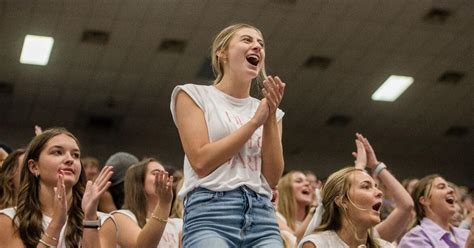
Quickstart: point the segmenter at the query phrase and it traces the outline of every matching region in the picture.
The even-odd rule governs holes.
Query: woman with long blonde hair
[[[290,171],[280,179],[278,186],[278,196],[279,194],[277,209],[277,220],[282,234],[289,240],[293,247],[297,245],[297,241],[301,239],[311,219],[316,207],[316,202],[313,202],[314,196],[316,192],[312,190],[304,173],[300,171]]]

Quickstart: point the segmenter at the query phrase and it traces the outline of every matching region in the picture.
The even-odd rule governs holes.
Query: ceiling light
[[[22,50],[20,59],[20,63],[24,64],[43,65],[43,66],[48,63],[54,40],[52,37],[40,36],[30,35],[26,35]]]
[[[413,83],[414,79],[413,77],[403,76],[391,75],[371,96],[372,100],[377,101],[386,101],[393,102]]]

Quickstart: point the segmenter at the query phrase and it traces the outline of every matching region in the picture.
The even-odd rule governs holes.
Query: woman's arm
[[[176,97],[176,122],[182,145],[185,152],[194,170],[199,177],[204,177],[208,175],[239,152],[244,145],[251,137],[255,130],[265,122],[268,116],[268,107],[265,101],[261,102],[255,114],[250,121],[245,124],[229,135],[217,141],[210,143],[208,136],[208,128],[206,124],[203,112],[184,91],[179,91]]]
[[[265,177],[271,188],[276,187],[284,169],[284,163],[281,139],[282,135],[282,122],[277,122],[276,112],[284,94],[285,84],[281,81],[279,77],[273,77],[269,76],[263,83],[265,88],[262,91],[265,97],[262,101],[268,102],[269,110],[269,115],[263,127],[262,148],[262,173]]]
[[[22,247],[24,246],[21,240],[17,234],[16,235],[15,231],[13,227],[13,220],[8,216],[4,214],[0,214],[0,228],[1,226],[2,230],[0,233],[0,248],[18,247]]]
[[[156,174],[155,179],[155,191],[159,198],[159,202],[155,208],[152,215],[147,222],[139,234],[136,240],[136,247],[145,247],[156,248],[158,245],[161,239],[167,223],[172,203],[173,193],[172,189],[173,177],[168,177],[167,172],[160,171]]]
[[[405,232],[407,226],[411,219],[411,212],[414,207],[414,203],[411,197],[405,189],[400,183],[387,169],[383,169],[377,176],[380,181],[391,191],[394,202],[396,206],[386,219],[380,223],[375,227],[381,238],[387,241],[392,242]],[[367,157],[367,167],[374,171],[380,162],[377,159],[375,153],[368,140],[360,134],[357,134],[357,138],[364,146]]]
[[[84,221],[94,221],[98,219],[97,210],[99,200],[103,193],[107,190],[111,183],[110,184],[109,180],[112,174],[112,166],[105,166],[99,174],[97,178],[94,183],[92,181],[88,181],[86,187],[84,195],[82,201],[82,208],[84,212]],[[109,231],[99,232],[98,228],[83,228],[83,232],[82,247],[85,248],[91,247],[98,248],[102,247],[102,241],[106,247],[115,247],[117,244],[112,242],[115,240],[113,237],[102,237],[99,235],[110,235],[110,229],[111,227],[106,226],[106,229]],[[106,242],[111,241],[112,243]],[[115,235],[115,232],[112,233]]]

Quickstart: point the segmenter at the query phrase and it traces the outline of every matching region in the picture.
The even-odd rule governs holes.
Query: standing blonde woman
[[[110,184],[108,180],[111,175],[110,167],[105,167],[101,172],[94,183],[85,181],[85,175],[80,163],[80,153],[79,142],[72,134],[63,129],[50,129],[35,137],[30,143],[27,149],[22,167],[20,188],[18,196],[17,207],[4,209],[0,213],[0,225],[3,229],[0,233],[0,247],[35,247],[39,248],[48,247],[115,247],[116,228],[112,219],[105,215],[97,212],[97,206],[100,197]]]
[[[283,97],[285,85],[278,77],[265,76],[265,48],[262,33],[255,27],[245,24],[235,24],[224,29],[216,37],[213,43],[211,53],[213,68],[216,73],[214,84],[206,86],[190,84],[177,86],[172,93],[171,110],[185,154],[184,171],[184,184],[179,194],[179,198],[185,198],[185,209],[183,233],[183,246],[188,247],[281,247],[282,243],[271,200],[271,189],[276,186],[281,176],[284,166],[281,138],[283,112],[278,107]],[[256,78],[263,87],[263,97],[260,101],[250,96],[251,83]]]

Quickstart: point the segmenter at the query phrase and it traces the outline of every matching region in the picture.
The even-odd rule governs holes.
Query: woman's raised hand
[[[105,166],[101,171],[93,183],[90,179],[87,183],[86,187],[85,192],[82,199],[82,207],[84,214],[85,219],[91,220],[96,219],[97,209],[99,200],[103,193],[107,190],[111,183],[109,180],[113,172],[111,166]]]
[[[367,167],[371,169],[372,170],[374,170],[379,163],[379,162],[376,157],[375,153],[367,138],[366,138],[361,134],[357,133],[356,135],[358,140],[363,143],[366,152],[367,158]]]
[[[356,168],[364,170],[367,164],[367,157],[365,148],[362,142],[357,138],[355,141],[356,146],[357,150],[356,152],[352,152],[352,154],[355,158],[355,162],[354,160],[355,166]],[[357,137],[360,134],[356,134]]]
[[[173,176],[168,176],[168,173],[165,171],[159,171],[159,172],[155,174],[155,192],[159,198],[160,203],[171,203],[171,202],[173,198]]]
[[[66,223],[67,215],[67,202],[66,191],[64,181],[64,175],[62,171],[61,170],[58,174],[58,178],[56,187],[54,189],[54,193],[53,212],[52,221],[54,221],[60,225],[58,226],[62,226]]]

